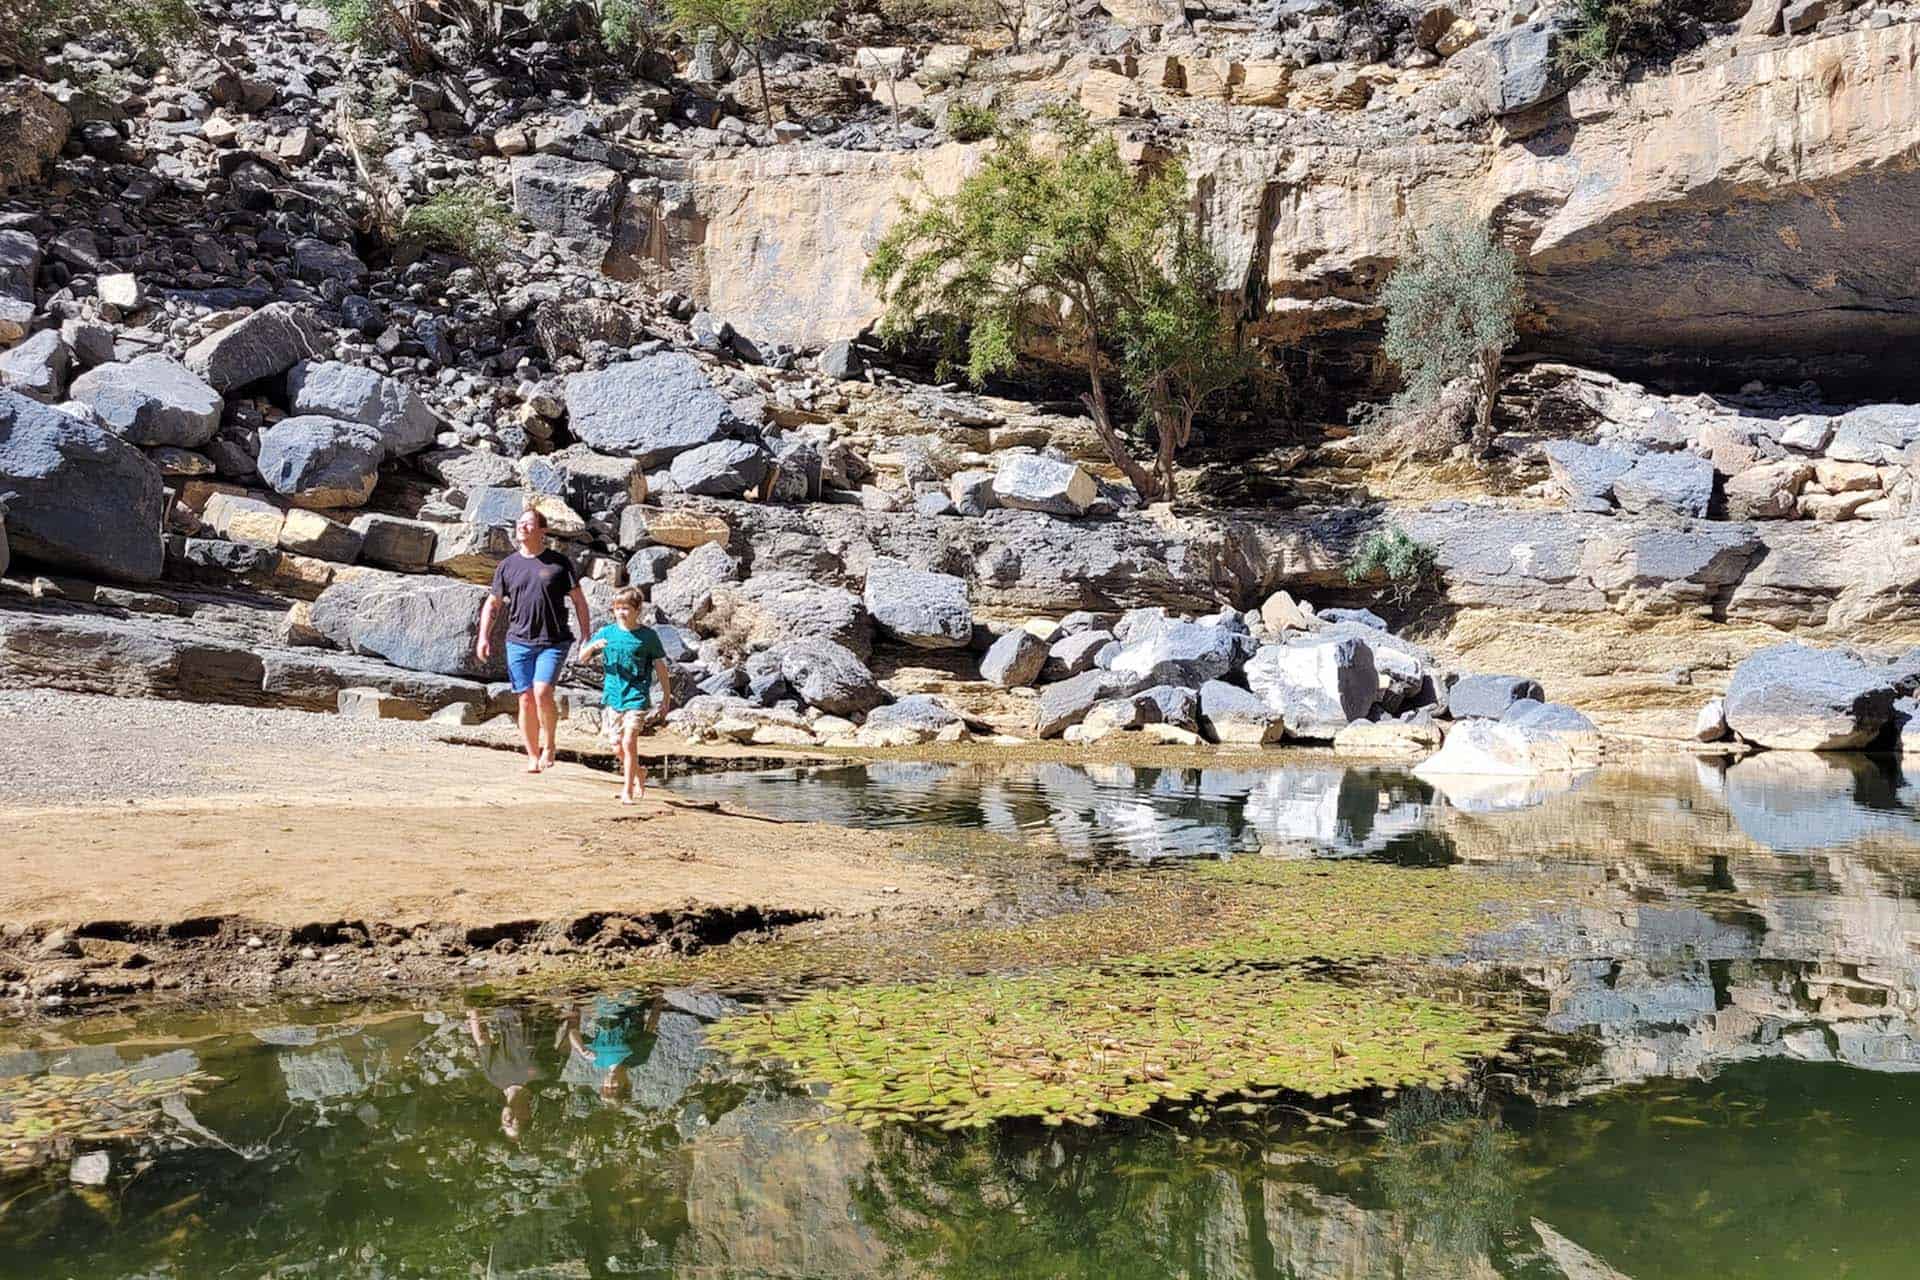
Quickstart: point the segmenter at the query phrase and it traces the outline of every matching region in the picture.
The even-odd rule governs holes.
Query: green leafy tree
[[[1003,132],[979,170],[950,197],[925,199],[909,209],[877,248],[867,271],[887,302],[881,333],[895,340],[932,328],[949,362],[962,365],[975,384],[1014,367],[1036,328],[1045,327],[1084,367],[1090,388],[1082,398],[1111,459],[1146,500],[1172,496],[1176,490],[1175,455],[1190,439],[1195,418],[1210,398],[1245,378],[1248,368],[1235,326],[1220,303],[1219,265],[1193,221],[1183,169],[1171,163],[1141,175],[1123,160],[1111,135],[1094,131],[1083,115],[1054,114],[1059,144],[1042,150],[1026,132]],[[1157,453],[1151,469],[1132,456],[1117,420],[1109,376],[1141,411],[1135,433],[1153,438]]]
[[[155,58],[198,33],[203,25],[188,0],[20,0],[18,8],[9,8],[9,21],[0,25],[0,64],[36,71],[45,52],[74,37],[102,36],[143,58]]]
[[[461,187],[445,190],[406,211],[400,227],[401,248],[416,252],[430,249],[450,253],[472,266],[497,314],[500,310],[499,273],[519,240],[519,227],[512,213],[491,191],[478,187]]]
[[[1402,370],[1405,386],[1400,399],[1403,408],[1416,411],[1438,404],[1448,384],[1466,375],[1477,375],[1479,392],[1473,442],[1482,453],[1490,446],[1502,355],[1515,339],[1521,292],[1516,256],[1482,225],[1458,223],[1439,227],[1390,276],[1380,295],[1387,314],[1384,351]]]
[[[767,88],[764,60],[765,47],[826,12],[826,0],[667,0],[671,27],[690,41],[711,33],[746,52],[753,62],[766,123],[773,125],[772,101]]]

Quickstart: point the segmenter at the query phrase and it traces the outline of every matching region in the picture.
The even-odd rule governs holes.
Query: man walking
[[[573,567],[565,557],[547,546],[547,521],[539,511],[529,509],[520,516],[514,527],[518,550],[498,565],[480,620],[476,652],[483,663],[492,658],[492,635],[496,612],[504,600],[507,609],[506,660],[512,687],[518,697],[518,718],[529,759],[526,771],[534,774],[551,766],[555,759],[558,712],[553,688],[577,634],[565,615],[570,602],[580,635],[588,632],[589,608]]]

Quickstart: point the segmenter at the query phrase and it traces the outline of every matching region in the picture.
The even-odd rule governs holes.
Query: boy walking
[[[663,721],[671,708],[671,681],[660,636],[651,628],[640,625],[641,592],[631,587],[615,592],[610,605],[615,622],[602,627],[579,653],[582,661],[603,654],[603,700],[607,735],[620,755],[623,777],[622,804],[633,805],[643,795],[648,771],[637,763],[637,740],[644,727]],[[657,677],[660,693],[658,711],[653,710],[652,686]]]

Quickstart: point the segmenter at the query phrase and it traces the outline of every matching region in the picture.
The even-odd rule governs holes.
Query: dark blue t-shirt
[[[533,557],[517,551],[507,557],[497,568],[492,583],[492,595],[506,599],[508,622],[506,640],[511,643],[548,647],[569,646],[575,638],[568,618],[568,598],[577,581],[573,567],[565,557],[550,548]]]

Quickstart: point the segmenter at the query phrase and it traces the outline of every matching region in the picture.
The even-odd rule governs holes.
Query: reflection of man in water
[[[601,1099],[613,1105],[627,1098],[630,1091],[630,1066],[644,1063],[649,1055],[665,1001],[657,996],[645,1003],[628,997],[597,996],[588,1004],[569,1010],[564,1021],[565,1033],[575,1059],[592,1078]]]
[[[502,1131],[507,1138],[517,1143],[530,1121],[530,1096],[527,1086],[540,1074],[533,1062],[519,1011],[511,1009],[495,1010],[489,1019],[483,1019],[479,1010],[469,1010],[468,1028],[477,1048],[482,1074],[505,1095],[500,1118]]]

